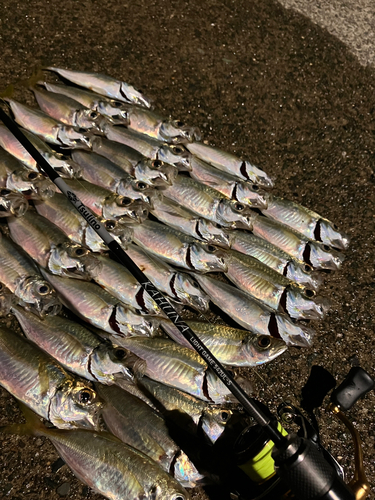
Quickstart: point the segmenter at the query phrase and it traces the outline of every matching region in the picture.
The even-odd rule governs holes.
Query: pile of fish
[[[186,307],[197,312],[198,320],[187,322],[223,365],[230,367],[253,367],[273,360],[291,346],[310,347],[315,333],[308,322],[321,319],[329,307],[329,300],[317,294],[323,279],[322,270],[338,270],[349,241],[333,223],[304,207],[272,194],[273,180],[250,162],[202,142],[199,129],[158,115],[147,98],[130,85],[105,75],[47,68],[66,83],[37,82],[32,88],[40,110],[6,97],[14,118],[33,145],[64,179],[75,194],[100,219],[133,260],[179,312]],[[14,314],[25,336],[0,327],[0,384],[25,405],[27,421],[22,431],[49,437],[63,459],[83,482],[110,499],[186,499],[188,489],[203,481],[205,475],[170,437],[165,418],[176,413],[187,417],[191,433],[204,433],[209,444],[218,441],[236,405],[229,392],[128,271],[109,257],[105,244],[42,172],[35,161],[4,125],[0,125],[0,214],[5,220],[0,241],[0,315]],[[235,327],[205,321],[211,302],[230,317]],[[29,409],[55,426],[46,428]],[[20,425],[3,429],[7,432],[20,432]]]

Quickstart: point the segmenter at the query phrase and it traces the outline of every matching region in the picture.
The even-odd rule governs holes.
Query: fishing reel
[[[343,422],[351,434],[354,442],[354,451],[355,471],[353,479],[346,485],[344,481],[344,470],[331,454],[320,443],[319,432],[301,412],[291,404],[283,403],[278,407],[278,415],[284,426],[297,425],[299,429],[297,433],[288,433],[263,404],[262,409],[271,419],[271,423],[286,437],[282,446],[276,447],[262,427],[258,424],[245,428],[234,443],[234,454],[238,466],[247,478],[238,476],[239,484],[231,496],[240,500],[265,500],[288,499],[311,500],[315,499],[334,500],[364,499],[369,495],[370,487],[365,475],[360,437],[358,432],[343,412],[351,408],[359,398],[363,396],[374,387],[374,381],[366,371],[359,367],[351,369],[344,381],[332,393],[327,410]],[[290,492],[289,484],[298,485],[293,488],[296,495]]]

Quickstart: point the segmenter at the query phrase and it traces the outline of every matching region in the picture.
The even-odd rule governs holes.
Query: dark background
[[[248,158],[276,179],[275,193],[301,203],[333,221],[351,237],[351,245],[341,271],[328,276],[322,292],[332,300],[332,308],[326,320],[316,325],[317,335],[314,346],[308,350],[291,349],[275,361],[254,371],[241,371],[251,382],[257,395],[274,409],[284,398],[299,404],[302,389],[314,364],[324,366],[339,382],[353,365],[361,365],[373,376],[374,328],[374,132],[374,69],[361,66],[342,43],[302,16],[286,10],[272,0],[204,1],[134,1],[130,2],[57,0],[18,2],[3,0],[0,7],[0,92],[9,85],[28,78],[39,64],[47,64],[72,69],[102,72],[126,81],[143,90],[163,113],[200,127],[205,138],[212,144]],[[0,436],[0,497],[14,500],[61,499],[57,490],[64,482],[70,485],[69,499],[99,498],[76,480],[65,466],[56,472],[57,454],[48,441],[40,438]],[[375,427],[374,394],[370,393],[349,412],[364,441],[365,466],[371,485],[375,484],[374,449]],[[349,433],[322,409],[318,413],[324,444],[352,476],[353,452]],[[14,401],[0,388],[0,425],[19,420],[20,415]],[[15,97],[31,102],[28,91],[18,84]],[[192,491],[193,498],[209,498],[199,489]]]

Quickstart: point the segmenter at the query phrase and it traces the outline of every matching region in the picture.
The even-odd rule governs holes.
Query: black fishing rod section
[[[128,269],[168,317],[176,326],[184,337],[192,346],[241,404],[246,412],[255,419],[274,444],[273,456],[275,461],[275,469],[279,476],[285,481],[300,500],[354,500],[355,496],[320,453],[318,449],[307,439],[301,438],[295,434],[288,434],[285,438],[271,420],[242,389],[204,344],[183,320],[175,310],[126,253],[120,245],[82,202],[27,138],[9,115],[0,106],[0,118],[4,124],[8,128],[37,163],[41,169],[59,189],[106,244],[117,260]]]

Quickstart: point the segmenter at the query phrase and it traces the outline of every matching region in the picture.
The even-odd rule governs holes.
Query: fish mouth
[[[23,216],[26,212],[29,206],[28,202],[23,195],[16,193],[12,193],[8,196],[0,200],[0,217],[6,217],[10,215],[17,217]]]

